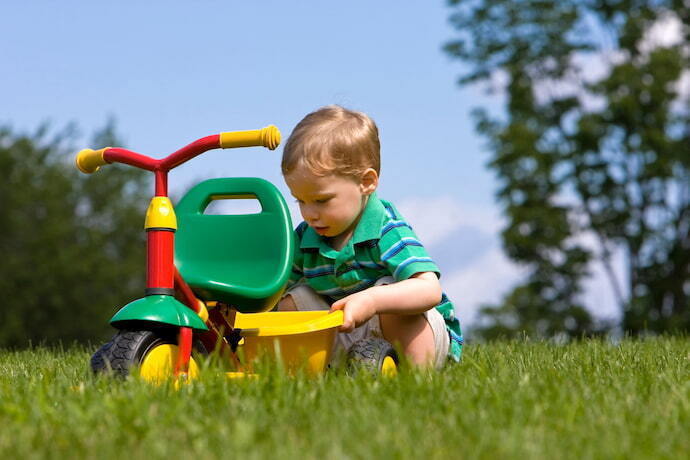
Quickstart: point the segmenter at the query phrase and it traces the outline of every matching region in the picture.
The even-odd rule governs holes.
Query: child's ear
[[[378,174],[373,168],[369,168],[362,174],[361,178],[360,187],[362,194],[369,195],[373,193],[376,189],[378,185]]]

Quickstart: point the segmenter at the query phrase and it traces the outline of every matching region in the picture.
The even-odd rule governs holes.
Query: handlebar
[[[104,158],[104,151],[111,147],[108,147],[97,150],[89,149],[84,149],[79,152],[76,157],[75,160],[77,168],[82,172],[86,174],[91,174],[101,168],[99,167],[107,164]]]
[[[220,147],[224,149],[229,148],[241,147],[260,146],[266,147],[273,151],[280,143],[281,139],[281,134],[277,127],[271,125],[260,130],[256,130],[229,132],[224,132],[220,134]]]
[[[200,139],[182,148],[163,159],[157,160],[124,149],[107,147],[98,150],[88,149],[80,150],[75,159],[77,168],[82,172],[88,174],[96,172],[101,166],[115,162],[125,163],[133,166],[152,171],[167,171],[208,150],[219,148],[227,149],[240,147],[261,146],[274,150],[280,144],[281,138],[280,131],[275,126],[271,125],[262,129],[245,131],[225,132]]]

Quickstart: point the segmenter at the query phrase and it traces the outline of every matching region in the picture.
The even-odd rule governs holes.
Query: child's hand
[[[365,290],[343,298],[332,304],[330,311],[343,310],[344,321],[338,331],[345,332],[350,332],[366,322],[377,313],[375,303],[370,295]]]

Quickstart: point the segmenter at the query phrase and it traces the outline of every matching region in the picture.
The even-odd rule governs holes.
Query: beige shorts
[[[441,368],[446,363],[450,344],[450,338],[443,317],[436,309],[433,308],[423,313],[433,332],[435,347],[435,359],[434,364],[436,368]],[[373,336],[383,338],[378,315],[376,315],[367,322],[349,333],[339,333],[334,348],[333,356],[337,359],[343,355],[354,343],[362,339]],[[290,295],[298,311],[327,310],[331,309],[329,303],[309,286],[305,284],[297,284],[284,294]],[[378,280],[375,285],[391,284],[395,282],[393,277],[387,276]]]

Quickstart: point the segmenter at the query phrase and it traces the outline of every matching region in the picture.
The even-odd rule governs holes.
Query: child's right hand
[[[343,298],[333,303],[330,310],[331,312],[339,310],[343,310],[344,321],[338,330],[341,332],[351,332],[357,327],[365,323],[377,313],[375,304],[371,296],[362,291]]]

